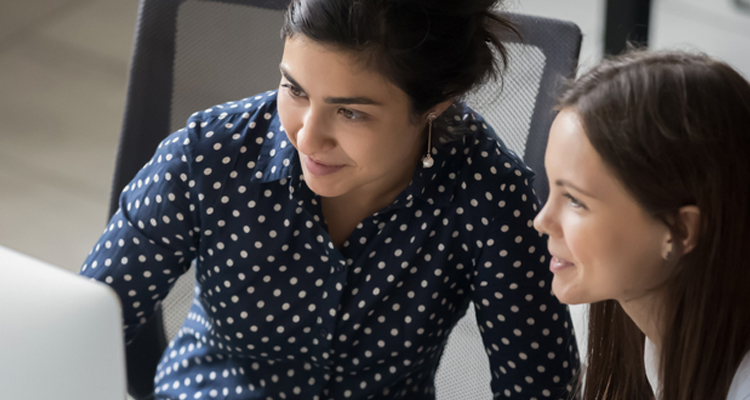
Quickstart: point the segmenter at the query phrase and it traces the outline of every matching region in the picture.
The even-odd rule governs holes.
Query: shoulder
[[[211,107],[205,110],[193,113],[187,121],[187,129],[202,132],[212,131],[216,135],[239,131],[246,127],[251,129],[267,127],[278,121],[276,105],[277,91],[273,90],[237,101],[231,101]]]
[[[451,126],[454,130],[464,132],[456,141],[447,143],[448,147],[452,144],[461,147],[469,165],[477,169],[489,169],[493,167],[504,166],[506,170],[518,176],[533,178],[534,172],[526,166],[519,155],[508,147],[498,136],[486,120],[480,114],[464,104],[458,104],[457,121]]]
[[[187,121],[186,127],[174,134],[184,136],[183,143],[189,147],[189,152],[194,160],[209,160],[219,161],[224,158],[216,157],[221,154],[225,157],[229,155],[238,153],[258,155],[266,138],[282,131],[276,107],[276,90],[267,92],[236,101],[229,101],[192,114]],[[164,141],[170,141],[169,137]]]
[[[208,185],[219,188],[224,184],[219,180],[257,174],[256,164],[262,159],[268,162],[277,151],[276,148],[288,147],[285,134],[279,120],[276,105],[276,91],[270,91],[236,101],[226,102],[192,114],[187,121],[186,126],[167,137],[159,145],[155,155],[149,163],[158,165],[161,169],[180,170],[180,178],[196,190],[204,190],[201,186]]]
[[[727,400],[750,400],[750,353],[747,353],[737,370],[734,376],[730,389],[728,393]]]
[[[498,210],[509,203],[526,202],[537,202],[532,189],[532,184],[535,173],[523,162],[521,158],[501,141],[483,117],[466,106],[466,111],[462,123],[466,125],[466,133],[457,140],[445,144],[445,151],[453,153],[453,157],[459,157],[453,165],[457,165],[459,184],[456,193],[475,198],[485,198],[491,206],[488,210]]]

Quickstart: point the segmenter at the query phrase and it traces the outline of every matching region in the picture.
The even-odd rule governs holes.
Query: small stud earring
[[[671,257],[672,253],[672,242],[670,239],[667,243],[669,244],[669,248],[665,251],[662,252],[662,257],[664,261],[668,261]]]
[[[437,117],[436,112],[432,112],[427,116],[428,122],[428,142],[427,151],[426,155],[422,159],[422,164],[425,169],[431,168],[434,164],[434,160],[431,155],[431,147],[432,128],[433,122]]]

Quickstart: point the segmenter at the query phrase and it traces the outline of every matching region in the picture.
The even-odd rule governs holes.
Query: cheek
[[[561,221],[566,244],[572,258],[572,262],[584,273],[590,278],[594,277],[595,268],[602,263],[603,259],[610,257],[609,241],[610,241],[595,221],[584,220],[571,217],[572,221]]]
[[[383,151],[384,144],[381,136],[377,131],[363,130],[358,132],[352,129],[346,129],[346,127],[341,127],[337,136],[337,145],[348,158],[355,161],[358,166],[366,168],[369,170],[376,170],[382,167],[384,163],[384,158],[388,153]]]
[[[414,140],[412,136],[416,135],[410,127],[399,124],[382,124],[370,125],[364,129],[341,126],[337,135],[337,143],[347,155],[361,166],[365,166],[374,171],[381,171],[396,168],[403,168],[405,164],[412,161],[408,158],[413,152]]]
[[[617,245],[619,241],[617,235],[607,230],[602,230],[594,226],[587,226],[579,230],[577,235],[569,239],[570,250],[586,279],[592,283],[601,287],[610,285],[618,280],[617,274],[621,269],[622,264],[628,264],[623,258],[623,248]]]
[[[642,292],[659,282],[655,278],[659,265],[656,255],[658,253],[654,245],[656,241],[646,226],[628,227],[615,221],[601,221],[590,225],[580,226],[575,235],[568,238],[571,253],[579,264],[581,277],[598,300],[611,299],[622,300]]]
[[[623,232],[613,245],[620,252],[617,256],[620,260],[618,275],[622,282],[621,288],[623,298],[620,300],[627,300],[632,297],[638,297],[662,283],[667,276],[669,271],[665,268],[661,258],[661,229],[647,224],[644,224]],[[613,264],[616,260],[610,260]]]

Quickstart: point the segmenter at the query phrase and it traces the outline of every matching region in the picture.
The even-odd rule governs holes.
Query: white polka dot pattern
[[[410,185],[391,205],[362,221],[339,250],[332,244],[321,212],[319,197],[307,189],[296,154],[277,118],[275,91],[194,113],[185,128],[170,135],[120,196],[120,207],[80,270],[82,274],[110,284],[122,298],[126,337],[129,341],[195,258],[196,290],[190,314],[164,354],[154,381],[158,399],[393,399],[434,399],[433,377],[448,335],[471,301],[475,303],[477,320],[492,369],[492,390],[496,397],[525,399],[564,398],[579,362],[568,311],[551,294],[545,241],[531,226],[538,206],[529,182],[534,174],[495,140],[491,129],[467,108],[462,122],[473,128],[460,140],[444,144],[434,155],[436,169],[418,168]]]

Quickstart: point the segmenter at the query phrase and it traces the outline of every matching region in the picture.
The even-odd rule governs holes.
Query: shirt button
[[[328,335],[328,331],[325,329],[321,329],[320,332],[320,336],[322,337],[326,337]]]

